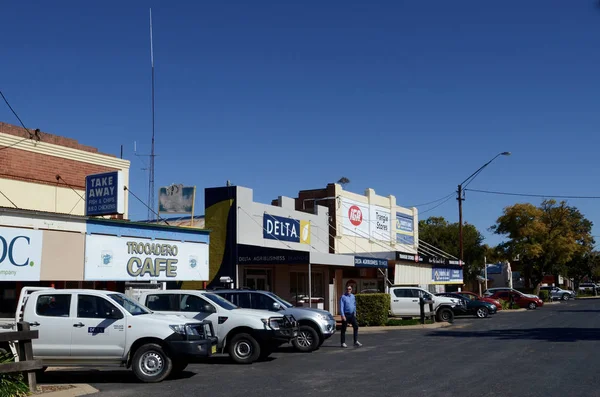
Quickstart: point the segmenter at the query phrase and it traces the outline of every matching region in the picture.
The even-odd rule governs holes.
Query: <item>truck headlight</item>
[[[261,319],[261,320],[265,326],[269,327],[274,330],[278,330],[280,329],[279,322],[278,323],[277,319]]]
[[[170,325],[169,327],[176,333],[183,335],[186,335],[186,329],[185,325]]]

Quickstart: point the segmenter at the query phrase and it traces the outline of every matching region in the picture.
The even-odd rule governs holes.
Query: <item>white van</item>
[[[24,321],[29,323],[31,330],[39,330],[39,338],[32,341],[34,358],[42,360],[44,366],[93,366],[116,365],[130,367],[138,379],[144,382],[160,382],[171,374],[183,371],[192,358],[210,356],[216,352],[216,339],[211,321],[197,321],[175,316],[156,314],[121,293],[97,290],[24,287],[21,293],[13,327],[14,331],[17,322]],[[15,345],[11,349],[15,352]]]

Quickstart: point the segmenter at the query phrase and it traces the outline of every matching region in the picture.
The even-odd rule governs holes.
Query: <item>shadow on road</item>
[[[557,310],[557,312],[570,313],[600,313],[600,309],[598,310],[585,309],[583,310]]]
[[[142,384],[131,371],[122,369],[120,370],[111,370],[85,369],[83,370],[73,370],[47,371],[38,377],[38,383],[43,384],[53,384],[76,383],[97,384],[113,383],[134,384],[138,383]],[[170,377],[165,381],[191,378],[197,374],[188,371],[184,371],[178,375]]]
[[[570,342],[590,340],[600,340],[600,329],[590,328],[534,328],[530,329],[514,329],[500,330],[478,331],[434,331],[428,334],[429,337],[446,337],[469,338],[492,338],[500,340],[541,340],[555,342]]]

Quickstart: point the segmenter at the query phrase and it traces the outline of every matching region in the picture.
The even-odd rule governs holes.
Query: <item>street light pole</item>
[[[461,265],[464,261],[463,240],[462,201],[464,201],[463,192],[465,187],[486,167],[491,163],[498,157],[502,155],[504,156],[508,156],[512,153],[508,152],[499,153],[489,161],[482,166],[476,171],[463,181],[458,187],[457,191],[458,197],[457,197],[459,209],[459,249]]]

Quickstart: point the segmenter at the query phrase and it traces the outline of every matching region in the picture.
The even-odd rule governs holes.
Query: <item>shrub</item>
[[[29,387],[24,381],[23,375],[20,373],[0,373],[0,397],[21,397],[29,395]],[[13,362],[13,359],[11,355],[4,355],[0,357],[0,365],[8,363]]]
[[[539,293],[539,296],[542,301],[546,302],[551,300],[551,296],[549,291],[545,290],[541,290]]]
[[[501,299],[499,299],[500,302],[502,306],[502,310],[513,310],[520,309],[520,307],[517,303],[513,302],[512,307],[510,303],[511,302]]]
[[[380,326],[385,325],[388,319],[390,304],[390,298],[389,294],[381,293],[375,293],[371,294],[356,294],[357,314],[357,321],[360,326]]]

